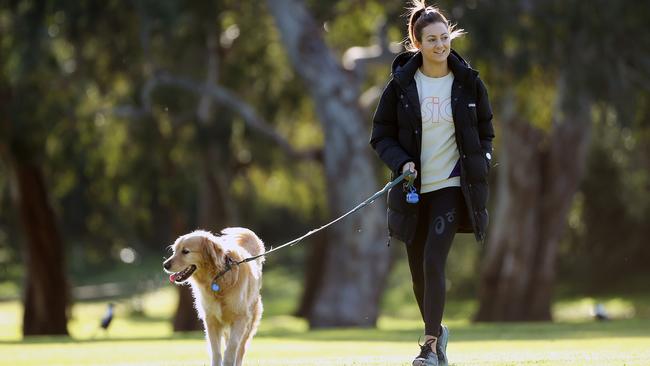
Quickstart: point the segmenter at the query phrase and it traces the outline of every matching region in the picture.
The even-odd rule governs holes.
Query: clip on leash
[[[371,203],[377,198],[385,193],[390,189],[398,184],[402,181],[412,176],[414,172],[407,170],[394,180],[386,184],[383,189],[377,192],[355,207],[343,215],[317,229],[312,230],[302,236],[275,248],[261,254],[247,258],[239,262],[227,259],[225,269],[218,273],[213,280],[210,288],[217,293],[220,289],[217,280],[231,270],[235,266],[254,260],[261,257],[266,256],[287,246],[292,246],[304,239],[330,226]],[[412,203],[417,203],[419,197],[413,185],[413,180],[409,180],[408,186],[410,190],[407,196],[407,202]],[[409,196],[411,197],[411,201],[409,201]]]
[[[419,196],[415,187],[414,186],[414,179],[409,179],[407,184],[406,185],[406,192],[407,190],[406,198],[406,202],[410,204],[415,204],[419,202]]]

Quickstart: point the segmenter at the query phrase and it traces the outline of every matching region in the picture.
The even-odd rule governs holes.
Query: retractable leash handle
[[[414,186],[414,179],[408,179],[408,182],[406,187],[407,191],[406,198],[406,202],[410,204],[415,204],[419,202],[419,196],[415,187]],[[415,172],[408,170],[406,172],[408,177],[415,174]]]
[[[408,188],[408,192],[406,195],[406,202],[410,204],[415,204],[419,202],[419,195],[414,187],[410,184],[409,184],[407,190]]]
[[[215,276],[211,284],[212,291],[217,292],[221,289],[217,281],[221,277],[231,270],[235,266],[254,260],[261,257],[266,256],[287,246],[292,246],[304,239],[330,226],[371,203],[377,198],[385,193],[391,188],[395,186],[407,178],[415,174],[413,171],[407,170],[398,177],[385,185],[383,189],[377,192],[355,207],[343,215],[317,229],[312,230],[300,237],[279,246],[263,253],[258,255],[249,257],[237,262],[227,262],[225,268]],[[409,202],[407,197],[407,202],[412,203],[416,203],[419,199],[411,180],[409,182],[409,186],[412,191],[408,194],[415,195],[415,202]]]

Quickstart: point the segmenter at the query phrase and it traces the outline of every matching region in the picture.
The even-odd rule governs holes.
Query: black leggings
[[[425,335],[438,336],[444,308],[446,287],[445,282],[445,266],[448,254],[458,226],[458,216],[464,207],[464,201],[460,187],[449,187],[420,195],[418,223],[414,240],[407,248],[407,253],[415,296],[425,325]]]

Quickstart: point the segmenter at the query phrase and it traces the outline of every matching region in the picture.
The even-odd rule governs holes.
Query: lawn
[[[569,299],[557,303],[554,309],[556,323],[473,324],[466,319],[476,306],[473,301],[450,301],[446,321],[451,330],[451,341],[447,349],[452,365],[650,365],[650,321],[647,298],[626,299],[611,297],[602,300],[616,320],[596,322],[588,318],[593,299]],[[23,339],[20,335],[21,310],[17,301],[0,303],[0,365],[208,365],[208,355],[202,333],[173,334],[169,320],[175,301],[175,292],[168,288],[137,299],[118,301],[115,320],[106,334],[98,331],[98,320],[103,312],[106,303],[91,302],[74,304],[69,328],[72,337],[34,337]],[[376,329],[343,329],[310,331],[303,320],[285,315],[271,304],[245,360],[245,365],[409,365],[417,350],[417,338],[421,331],[420,321],[416,317],[383,315]]]

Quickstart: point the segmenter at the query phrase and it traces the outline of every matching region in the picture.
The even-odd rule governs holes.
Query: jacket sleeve
[[[414,160],[404,149],[398,141],[398,124],[397,117],[398,99],[391,81],[388,83],[383,92],[373,118],[372,132],[371,133],[370,144],[380,158],[391,170],[396,175],[400,175],[402,166],[406,163]]]
[[[478,127],[479,137],[483,153],[492,153],[492,141],[494,137],[494,131],[492,123],[493,114],[489,100],[487,90],[480,77],[477,81],[478,108],[477,109]]]

